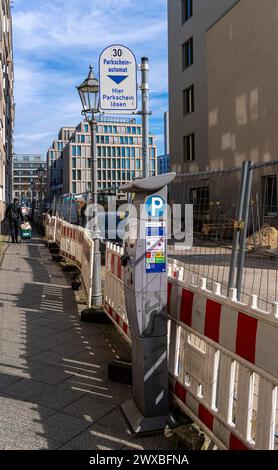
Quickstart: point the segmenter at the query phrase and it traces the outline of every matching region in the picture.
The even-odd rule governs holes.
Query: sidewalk
[[[171,442],[161,434],[149,436],[135,436],[129,429],[119,405],[130,397],[132,391],[128,386],[107,381],[107,364],[119,355],[125,354],[125,344],[118,340],[112,325],[80,324],[78,314],[78,307],[68,281],[60,267],[52,263],[51,257],[41,238],[34,238],[29,244],[9,245],[0,268],[0,414],[1,418],[0,435],[0,449],[36,449],[103,450],[108,449],[149,450],[170,449]]]

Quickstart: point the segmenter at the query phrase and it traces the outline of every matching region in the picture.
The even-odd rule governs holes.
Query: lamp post
[[[40,212],[42,212],[42,205],[43,189],[42,190],[43,181],[45,174],[45,169],[41,164],[37,170],[37,173],[39,178],[40,184],[40,208],[39,206]]]
[[[30,184],[31,196],[31,208],[33,209],[34,192],[35,190],[35,182],[33,179]]]
[[[93,210],[92,227],[92,236],[94,243],[93,281],[92,282],[92,308],[96,311],[101,311],[102,309],[103,302],[101,286],[101,262],[100,239],[100,232],[98,224],[98,217],[97,208],[98,200],[97,177],[97,153],[96,140],[97,122],[95,116],[99,112],[99,83],[93,72],[93,67],[90,65],[88,77],[77,88],[81,101],[83,110],[82,113],[86,118],[90,126],[91,138],[91,182]]]
[[[33,223],[34,221],[34,208],[35,210],[34,201],[34,193],[36,185],[35,186],[35,182],[33,179],[30,184],[31,196],[31,219]]]

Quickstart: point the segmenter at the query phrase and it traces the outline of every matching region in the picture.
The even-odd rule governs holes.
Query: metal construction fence
[[[173,399],[194,421],[198,423],[220,448],[233,450],[262,449],[277,449],[278,424],[277,399],[278,375],[278,305],[274,301],[270,313],[258,309],[258,304],[253,296],[250,303],[239,302],[235,290],[230,291],[230,296],[225,295],[226,285],[201,277],[200,283],[187,280],[187,264],[183,267],[173,259],[168,271],[168,361],[171,387]],[[130,343],[130,332],[126,310],[123,278],[124,270],[121,263],[123,249],[107,242],[104,293],[105,311],[125,338]],[[81,269],[83,284],[91,286],[92,267],[88,270],[84,263],[84,257],[92,261],[93,246],[86,250],[84,244],[85,230],[67,223],[63,220],[44,216],[45,233],[48,240],[56,242],[60,248],[60,253],[75,262]],[[89,300],[91,296],[89,290],[85,289]]]
[[[185,281],[199,283],[202,278],[206,278],[210,288],[216,281],[226,288],[226,294],[231,289],[237,289],[237,299],[249,304],[250,298],[260,309],[270,311],[274,302],[278,301],[278,201],[277,186],[278,162],[273,162],[257,165],[250,162],[244,162],[242,167],[222,170],[178,175],[170,190],[171,202],[175,204],[193,204],[193,223],[194,239],[192,248],[176,249],[175,243],[171,242],[169,248],[170,263],[184,268]]]
[[[185,282],[183,268],[170,268],[168,275],[168,362],[171,388],[173,400],[210,436],[220,449],[240,450],[277,449],[278,423],[278,404],[277,400],[278,372],[278,313],[274,309],[271,315],[260,311],[252,305],[245,305],[238,302],[236,298],[229,298],[224,295],[220,284],[215,284],[213,291],[207,289],[205,280],[200,286]],[[121,265],[122,249],[115,245],[108,243],[107,248],[104,295],[106,312],[127,341],[130,342],[130,332],[125,305],[123,275],[123,269]]]

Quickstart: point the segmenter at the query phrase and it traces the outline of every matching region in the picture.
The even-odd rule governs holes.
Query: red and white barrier
[[[48,240],[51,241],[56,242],[56,232],[57,218],[53,217],[52,216],[48,222],[48,232],[46,235]]]
[[[93,268],[93,263],[94,243],[90,236],[89,232],[84,229],[84,233],[82,253],[81,270],[81,275],[84,288],[86,293],[88,308],[91,308],[92,304],[92,290]]]
[[[121,258],[123,254],[123,250],[121,248],[107,242],[106,251],[106,268],[104,296],[105,310],[115,325],[124,336],[129,343],[131,338],[125,306],[125,301],[123,281],[123,269],[121,263]]]
[[[70,224],[61,219],[60,219],[54,217],[45,219],[46,225],[45,230],[47,239],[56,242],[60,249],[60,255],[70,260],[78,266],[80,270],[82,282],[86,293],[88,307],[91,308],[92,288],[93,264],[93,259],[94,245],[89,233],[86,229],[76,226]]]
[[[65,223],[66,222],[61,219],[57,218],[56,223],[56,228],[55,241],[58,245],[59,246],[61,245],[62,229],[62,228]]]
[[[274,449],[275,441],[274,436],[278,429],[277,397],[278,377],[278,303],[273,304],[273,310],[270,314],[257,309],[257,298],[253,296],[251,306],[236,302],[236,292],[232,292],[230,299],[221,294],[221,286],[216,283],[214,292],[207,290],[205,278],[200,286],[186,283],[183,279],[182,269],[173,265],[169,267],[168,286],[169,348],[168,346],[170,381],[173,399],[194,421],[198,423],[220,448],[233,450]],[[123,269],[121,265],[122,249],[112,244],[107,244],[104,300],[106,312],[128,342],[131,338],[126,311],[123,280]],[[86,230],[68,224],[60,219],[56,219],[55,238],[63,255],[73,261],[80,267],[84,285],[90,307],[93,265],[93,242]],[[51,237],[49,227],[47,233]]]
[[[206,290],[204,281],[201,288],[194,286],[185,287],[176,277],[169,278],[168,290],[169,294],[168,307],[171,321],[170,346],[170,366],[172,389],[181,407],[196,421],[203,424],[207,433],[225,448],[236,450],[249,449],[273,449],[276,424],[278,373],[278,322],[276,318],[247,306]],[[196,336],[200,343],[196,346]]]
[[[231,299],[221,295],[221,286],[216,284],[215,292],[206,290],[206,281],[202,280],[202,286],[186,285],[178,268],[172,267],[169,272],[168,285],[169,343],[169,362],[170,380],[173,398],[178,404],[194,421],[198,423],[220,448],[235,450],[274,449],[274,433],[278,428],[277,399],[278,375],[278,327],[277,304],[274,305],[272,315],[256,309],[256,297],[250,306],[238,303],[234,292]],[[129,342],[130,336],[123,292],[123,271],[121,265],[122,250],[114,245],[108,243],[106,265],[105,310]]]

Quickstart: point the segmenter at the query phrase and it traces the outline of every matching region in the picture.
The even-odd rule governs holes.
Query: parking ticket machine
[[[167,297],[167,185],[176,178],[175,172],[146,179],[136,180],[121,189],[135,195],[126,230],[126,237],[124,243],[124,255],[121,262],[124,267],[124,282],[126,307],[132,338],[132,356],[133,398],[121,406],[131,426],[135,432],[148,432],[163,429],[169,420],[168,370],[167,359],[167,319],[166,315]]]

